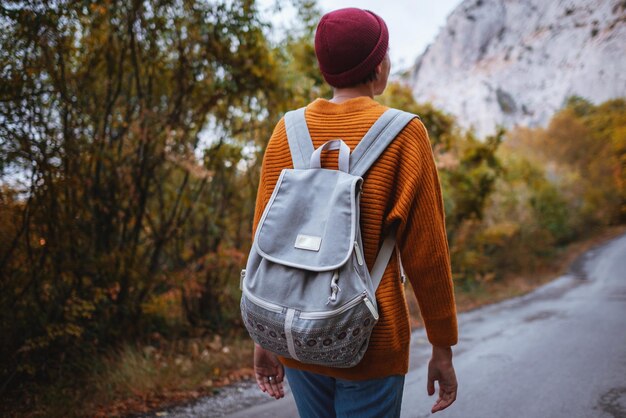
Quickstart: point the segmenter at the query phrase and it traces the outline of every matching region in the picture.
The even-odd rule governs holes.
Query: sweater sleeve
[[[398,239],[403,265],[416,296],[429,341],[436,346],[449,346],[457,343],[458,335],[453,285],[448,245],[445,226],[445,216],[441,188],[428,134],[421,121],[414,119],[401,134],[404,140],[402,157],[399,164],[396,198],[399,208],[397,217],[400,221],[398,232]]]
[[[253,222],[252,236],[254,237],[256,229],[278,179],[281,169],[292,167],[290,156],[288,143],[284,140],[286,137],[284,119],[283,117],[275,127],[264,153],[261,169],[259,184],[257,192]]]

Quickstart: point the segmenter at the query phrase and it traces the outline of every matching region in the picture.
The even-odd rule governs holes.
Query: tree
[[[624,136],[624,126],[626,126],[626,102],[622,99],[611,100],[596,106],[581,98],[573,97],[568,100],[567,105],[552,118],[547,128],[531,130],[518,130],[511,135],[510,143],[522,154],[546,167],[553,183],[558,184],[570,207],[570,215],[575,222],[571,225],[578,234],[590,226],[622,223],[626,216],[624,209],[626,205],[626,190],[623,185],[626,174],[624,162],[626,151]]]
[[[0,322],[3,389],[16,371],[45,374],[56,363],[48,360],[86,349],[88,343],[101,346],[142,333],[142,305],[152,293],[169,284],[167,276],[207,250],[201,245],[181,258],[174,248],[185,240],[187,222],[195,216],[203,199],[223,199],[223,194],[207,195],[207,189],[224,183],[223,169],[234,160],[210,149],[224,137],[237,138],[245,122],[251,132],[264,113],[270,93],[277,84],[276,65],[253,1],[243,0],[209,2],[189,0],[137,1],[112,1],[4,2],[0,7],[0,61],[3,75],[0,84],[0,128],[2,200],[0,271],[2,291],[0,295]],[[206,228],[197,234],[225,235],[208,227],[220,213],[204,215]],[[197,154],[204,154],[204,164],[198,163]],[[228,153],[242,151],[234,145]],[[13,173],[25,178],[20,184]],[[214,207],[229,203],[211,202]]]

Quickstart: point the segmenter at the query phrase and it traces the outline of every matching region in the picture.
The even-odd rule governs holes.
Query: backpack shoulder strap
[[[371,166],[395,138],[413,118],[419,118],[419,116],[393,108],[384,112],[369,130],[351,154],[350,163],[350,173],[356,175],[363,176]],[[394,226],[385,237],[379,251],[374,264],[370,273],[374,289],[378,288],[396,245],[396,229]],[[404,275],[400,258],[398,259],[403,277]]]
[[[314,152],[313,143],[306,123],[305,114],[305,107],[296,110],[287,112],[284,117],[286,132],[293,164],[295,169],[309,169],[311,156]]]
[[[393,108],[384,112],[368,131],[353,151],[350,158],[350,173],[359,176],[363,176],[386,148],[413,118],[419,118],[419,116]]]
[[[381,281],[394,249],[396,246],[396,238],[395,236],[396,228],[392,228],[392,230],[388,233],[384,239],[373,266],[370,275],[374,289],[377,289]],[[401,269],[403,270],[401,262],[399,259]]]

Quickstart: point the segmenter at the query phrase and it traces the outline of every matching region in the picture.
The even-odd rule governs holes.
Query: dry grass
[[[179,341],[160,349],[150,345],[141,348],[126,346],[119,353],[105,360],[102,372],[92,375],[89,386],[99,395],[90,402],[96,416],[124,415],[129,412],[147,412],[156,407],[212,394],[216,389],[240,379],[252,377],[252,343],[247,340],[235,339],[226,344],[218,336],[211,339],[195,339]]]
[[[104,357],[81,362],[80,367],[85,372],[81,380],[68,380],[45,387],[34,388],[19,411],[14,409],[15,416],[46,417],[102,417],[123,416],[150,411],[171,404],[176,404],[202,396],[211,395],[221,387],[238,380],[252,377],[252,344],[249,339],[233,338],[223,342],[218,335],[211,338],[197,338],[142,346],[126,345]]]

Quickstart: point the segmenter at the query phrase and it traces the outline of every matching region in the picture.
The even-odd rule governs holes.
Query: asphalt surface
[[[459,383],[458,399],[449,409],[436,413],[435,417],[492,418],[626,418],[626,234],[587,253],[573,268],[570,274],[559,278],[527,295],[459,315],[460,339],[454,350],[454,361]],[[177,417],[286,418],[298,417],[291,394],[276,402],[259,392],[250,381],[226,389],[217,395],[192,404],[155,414],[159,416]],[[434,400],[426,395],[426,365],[431,351],[422,329],[413,334],[411,352],[411,370],[407,376],[403,401],[402,418],[428,417]]]

